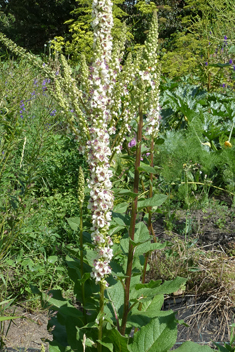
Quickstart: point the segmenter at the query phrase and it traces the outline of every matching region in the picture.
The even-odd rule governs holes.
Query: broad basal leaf
[[[167,352],[175,344],[177,337],[177,320],[175,319],[175,315],[174,313],[168,316],[152,319],[151,322],[144,326],[134,335],[134,339],[131,345],[131,352]]]
[[[175,350],[178,352],[212,352],[215,350],[213,350],[208,346],[202,346],[193,342],[189,341],[184,343],[177,349]]]

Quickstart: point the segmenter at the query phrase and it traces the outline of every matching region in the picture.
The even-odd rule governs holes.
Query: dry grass
[[[169,280],[175,278],[176,276],[187,277],[188,279],[184,295],[190,295],[195,301],[193,314],[187,317],[186,323],[198,326],[208,326],[212,317],[216,316],[220,318],[219,324],[216,334],[223,339],[227,330],[229,334],[229,325],[232,311],[235,306],[235,257],[228,256],[223,249],[213,250],[209,251],[205,248],[194,245],[191,246],[177,237],[172,239],[172,244],[166,251],[162,250],[152,253],[150,264],[149,279],[158,279]],[[213,336],[214,340],[217,337]]]

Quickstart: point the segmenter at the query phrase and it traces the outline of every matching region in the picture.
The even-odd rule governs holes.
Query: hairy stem
[[[100,309],[99,313],[100,317],[99,319],[98,334],[98,340],[101,341],[102,341],[102,336],[103,322],[104,304],[104,297],[105,285],[102,281],[100,284]],[[97,350],[98,352],[102,352],[102,343],[101,345],[98,341],[97,346]]]
[[[143,115],[142,108],[140,105],[139,110],[139,119],[137,135],[136,159],[135,164],[134,188],[134,191],[137,195],[132,203],[131,223],[130,225],[129,236],[131,240],[134,240],[135,227],[137,212],[138,195],[139,177],[139,170],[141,155],[141,142],[142,138],[143,120]],[[125,285],[124,290],[124,308],[121,328],[120,333],[125,336],[126,325],[128,316],[129,308],[129,301],[130,287],[132,268],[134,253],[134,248],[130,241],[129,244],[129,248],[127,265]]]

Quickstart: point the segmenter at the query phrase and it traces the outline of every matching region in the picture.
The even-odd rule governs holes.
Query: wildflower
[[[231,145],[230,141],[225,141],[224,144],[225,147],[227,147],[231,148],[232,147],[232,143]]]
[[[136,144],[137,143],[135,138],[134,138],[128,143],[128,147],[131,148],[135,146]]]
[[[56,109],[55,109],[50,112],[50,116],[55,116],[56,112]]]
[[[232,64],[233,62],[233,60],[231,58],[229,61],[229,64]]]
[[[208,62],[205,62],[205,66],[208,66]]]

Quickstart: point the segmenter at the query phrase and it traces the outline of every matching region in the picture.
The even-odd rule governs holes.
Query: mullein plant
[[[157,136],[159,125],[159,88],[160,72],[157,57],[158,29],[157,14],[153,12],[153,19],[144,48],[136,52],[134,60],[130,52],[124,63],[123,56],[125,41],[125,27],[123,27],[123,38],[118,42],[113,44],[111,33],[113,23],[112,14],[112,2],[108,0],[94,0],[92,6],[94,37],[94,56],[93,63],[89,68],[83,56],[81,63],[81,82],[76,82],[72,75],[71,69],[65,58],[61,56],[61,71],[54,72],[47,66],[1,35],[0,40],[14,52],[26,58],[44,72],[45,76],[52,81],[50,91],[61,107],[61,113],[66,116],[70,130],[77,138],[80,152],[86,157],[90,170],[90,176],[87,182],[91,194],[88,207],[91,211],[92,221],[91,233],[93,251],[91,256],[87,246],[84,251],[82,221],[80,221],[80,262],[70,260],[68,270],[72,272],[71,278],[75,283],[74,292],[82,304],[81,311],[74,308],[54,291],[48,301],[51,308],[57,311],[57,317],[51,319],[48,326],[54,326],[54,339],[51,344],[53,351],[64,351],[68,345],[74,350],[136,352],[157,351],[166,352],[175,344],[177,333],[177,322],[172,311],[168,312],[162,316],[160,312],[164,298],[163,294],[175,292],[185,283],[185,279],[179,278],[161,285],[160,281],[140,284],[143,253],[162,247],[160,243],[151,243],[151,237],[144,223],[135,224],[138,210],[147,208],[151,216],[151,206],[159,206],[166,199],[165,195],[154,195],[150,188],[150,199],[138,201],[140,169],[151,173],[155,172],[154,168],[141,163],[141,145],[143,133],[150,136],[152,167],[154,140]],[[121,152],[121,148],[133,120],[137,121],[138,129],[136,139],[136,154],[134,178],[134,188],[130,223],[128,233],[129,237],[120,241],[121,256],[117,258],[118,262],[114,264],[110,227],[114,198],[112,190],[112,174],[111,166],[115,161],[115,154]],[[82,169],[79,173],[79,197],[80,217],[82,218],[84,183]],[[97,305],[97,293],[92,290],[97,288],[100,284],[98,310],[98,316],[95,312]],[[119,266],[124,256],[124,269]],[[61,328],[61,324],[66,326],[66,335]],[[128,223],[127,214],[121,218]],[[136,333],[132,336],[131,331],[134,326]],[[85,288],[87,279],[92,280]],[[87,270],[87,264],[91,265],[91,270]],[[83,258],[87,251],[89,258]],[[77,274],[76,265],[80,265]]]

